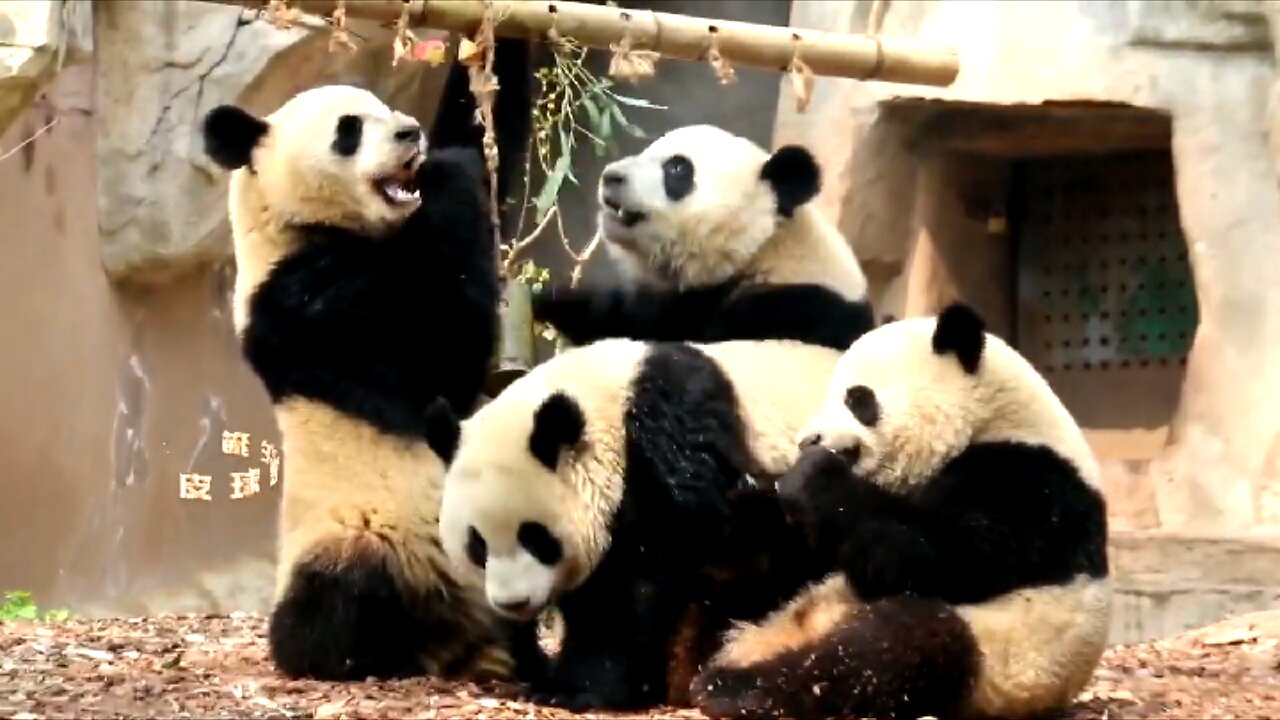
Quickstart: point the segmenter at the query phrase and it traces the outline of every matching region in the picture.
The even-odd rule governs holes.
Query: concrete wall
[[[1273,290],[1280,265],[1280,195],[1277,191],[1276,119],[1269,101],[1276,82],[1274,46],[1262,2],[929,1],[887,2],[882,34],[954,46],[962,68],[951,88],[927,88],[820,78],[809,112],[797,115],[786,93],[780,100],[775,143],[800,142],[819,150],[828,181],[820,201],[847,233],[865,266],[883,313],[923,314],[956,297],[971,299],[993,316],[996,330],[1010,328],[1008,300],[990,289],[1009,278],[1009,258],[991,241],[982,204],[975,216],[971,200],[998,179],[1002,160],[1023,156],[1166,145],[1174,156],[1178,210],[1198,296],[1199,324],[1174,415],[1148,463],[1108,462],[1108,485],[1118,564],[1126,590],[1115,634],[1123,639],[1153,635],[1273,602],[1280,593],[1280,565],[1253,561],[1254,573],[1217,580],[1221,555],[1187,548],[1230,541],[1237,557],[1275,557],[1270,544],[1280,528],[1280,408],[1265,401],[1280,389],[1280,295]],[[863,32],[872,2],[795,2],[792,25]],[[1149,572],[1124,574],[1139,565]]]

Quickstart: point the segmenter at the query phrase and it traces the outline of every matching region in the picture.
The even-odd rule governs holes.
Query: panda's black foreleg
[[[803,451],[794,466],[777,484],[781,500],[806,528],[816,555],[844,573],[862,600],[867,602],[904,593],[934,594],[935,587],[949,571],[924,523],[918,521],[919,511],[909,499],[895,494],[862,477],[851,469],[846,457],[822,447],[813,447]]]
[[[666,695],[666,673],[670,643],[687,601],[677,582],[633,572],[630,576],[602,567],[580,588],[562,600],[560,607],[564,623],[563,642],[550,675],[530,688],[526,697],[534,702],[580,712],[591,710],[638,710],[659,704]]]
[[[538,622],[536,619],[528,622],[511,622],[508,626],[508,634],[510,650],[515,666],[515,676],[518,681],[532,685],[543,682],[549,677],[552,670],[551,660],[541,646],[538,639]]]
[[[792,340],[831,348],[843,352],[859,337],[876,326],[872,306],[866,301],[850,301],[830,289],[814,284],[752,285],[741,288],[710,314],[702,330],[704,343],[742,339],[761,340]]]
[[[716,308],[724,302],[731,288],[729,283],[688,289],[592,287],[556,286],[534,294],[532,302],[533,319],[549,324],[574,345],[581,345],[610,337],[652,341],[700,341],[705,339],[705,329]]]

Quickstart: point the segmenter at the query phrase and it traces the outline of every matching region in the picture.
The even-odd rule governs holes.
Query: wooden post
[[[896,39],[719,20],[577,2],[539,2],[531,0],[492,0],[497,36],[541,39],[552,29],[590,48],[605,49],[629,36],[632,49],[657,51],[663,58],[703,61],[714,42],[721,56],[730,63],[781,71],[790,67],[798,52],[804,64],[816,75],[934,86],[950,86],[960,70],[955,50]],[[487,3],[483,0],[410,0],[410,24],[472,34],[479,28]],[[394,24],[406,4],[403,0],[346,0],[347,16]],[[295,0],[288,5],[312,14],[330,16],[336,7],[336,0]],[[225,4],[264,8],[264,0],[209,0]]]

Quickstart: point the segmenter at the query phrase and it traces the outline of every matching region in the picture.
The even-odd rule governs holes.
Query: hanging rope
[[[655,74],[656,63],[661,57],[659,53],[649,50],[633,49],[631,14],[624,11],[621,16],[626,24],[623,37],[620,42],[610,45],[610,49],[613,53],[608,72],[611,77],[633,83],[651,77]]]
[[[736,72],[728,60],[724,58],[720,51],[718,38],[719,28],[714,25],[709,26],[708,49],[706,53],[706,59],[713,69],[721,85],[726,85],[736,82]]]
[[[330,37],[328,46],[330,53],[340,47],[354,53],[358,48],[351,39],[346,27],[346,0],[339,0],[331,19],[333,27]]]
[[[791,62],[786,70],[793,92],[796,97],[796,112],[801,113],[805,112],[812,98],[816,78],[813,72],[801,59],[802,44],[803,40],[798,34],[793,34],[793,54]]]

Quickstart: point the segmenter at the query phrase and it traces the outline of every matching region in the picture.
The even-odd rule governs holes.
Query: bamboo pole
[[[577,2],[538,2],[534,0],[492,0],[497,36],[542,39],[551,29],[590,48],[607,49],[629,37],[632,49],[657,51],[662,57],[691,61],[703,61],[713,44],[726,61],[747,66],[786,71],[797,56],[816,75],[934,86],[949,86],[960,70],[955,50],[895,39],[719,20]],[[488,3],[483,0],[409,0],[411,26],[422,26],[470,34],[477,31]],[[346,0],[346,15],[391,24],[401,16],[404,0]],[[294,0],[288,6],[310,13],[329,17],[337,6],[336,0]],[[264,0],[208,0],[222,4],[263,8]]]

